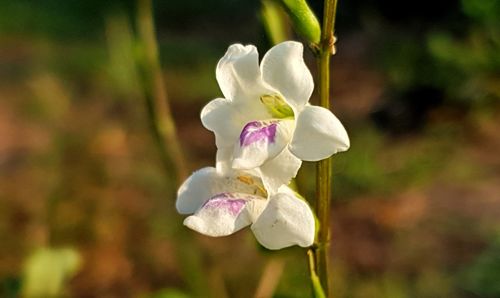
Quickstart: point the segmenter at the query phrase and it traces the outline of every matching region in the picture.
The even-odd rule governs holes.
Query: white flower
[[[313,213],[307,203],[302,200],[287,186],[280,187],[277,193],[269,196],[262,183],[261,179],[243,171],[231,171],[225,174],[211,167],[206,167],[192,174],[179,188],[177,197],[176,208],[180,214],[193,214],[185,219],[184,224],[197,232],[214,237],[230,235],[243,228],[250,225],[253,232],[258,241],[265,247],[269,249],[279,249],[294,245],[305,247],[312,245],[314,240],[315,224]]]
[[[227,168],[251,170],[257,171],[267,189],[273,194],[282,184],[287,184],[295,176],[303,161],[317,161],[349,148],[349,139],[346,131],[338,119],[328,109],[308,104],[314,86],[312,77],[303,59],[303,47],[301,43],[290,41],[277,44],[265,54],[259,67],[257,50],[253,45],[244,46],[237,44],[231,45],[217,66],[216,73],[217,80],[225,98],[217,98],[208,103],[201,112],[201,119],[204,126],[215,133],[219,161]]]

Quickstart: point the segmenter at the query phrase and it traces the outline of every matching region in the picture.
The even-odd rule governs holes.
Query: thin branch
[[[332,168],[331,157],[318,162],[316,175],[316,196],[317,200],[316,209],[316,213],[320,224],[315,245],[315,249],[312,250],[312,256],[314,260],[316,272],[319,277],[322,286],[326,293],[327,297],[332,297],[330,288],[329,269],[330,226],[330,207],[332,183]],[[330,58],[334,51],[334,29],[337,0],[325,0],[323,22],[319,52],[316,58],[318,63],[319,75],[319,85],[320,105],[325,108],[330,109]]]
[[[144,58],[140,66],[143,82],[143,86],[152,122],[152,127],[154,131],[163,161],[167,170],[175,169],[177,184],[186,178],[188,173],[185,159],[177,133],[169,103],[166,89],[159,61],[158,48],[153,20],[151,0],[138,0],[138,24],[140,37]]]

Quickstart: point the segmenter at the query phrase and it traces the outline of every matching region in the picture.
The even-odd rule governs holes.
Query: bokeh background
[[[1,0],[0,5],[0,297],[36,296],[79,297],[255,297],[257,288],[276,297],[309,297],[310,291],[304,249],[292,248],[272,253],[259,247],[248,229],[226,238],[210,239],[186,229],[174,207],[176,186],[174,170],[165,165],[153,133],[136,60],[139,42],[136,1],[111,1]],[[332,223],[333,291],[337,297],[395,298],[500,297],[500,18],[500,1],[492,0],[395,1],[339,0],[337,24],[337,52],[332,61],[332,104],[335,114],[343,121],[351,137],[351,150],[334,157],[334,173]],[[214,76],[215,65],[230,43],[256,44],[263,54],[271,45],[261,21],[261,1],[216,0],[154,1],[154,12],[162,74],[189,171],[214,164],[215,147],[213,134],[203,128],[198,117],[202,106],[221,94]],[[307,197],[314,197],[314,164],[305,164],[296,182]],[[306,52],[306,60],[312,71],[316,72],[312,53]],[[320,17],[322,2],[309,1]]]

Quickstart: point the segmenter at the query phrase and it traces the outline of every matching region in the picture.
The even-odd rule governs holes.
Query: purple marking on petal
[[[248,200],[241,198],[236,198],[228,193],[223,193],[215,196],[210,199],[204,204],[202,208],[227,209],[233,216],[237,216],[241,211],[247,202]]]
[[[267,125],[257,121],[253,121],[246,124],[243,129],[240,135],[240,146],[247,146],[251,144],[262,140],[266,140],[271,143],[274,143],[276,134],[277,126],[276,122],[271,122],[271,124]]]

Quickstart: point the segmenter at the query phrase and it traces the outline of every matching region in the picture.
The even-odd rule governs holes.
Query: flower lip
[[[270,143],[274,143],[276,135],[277,125],[275,121],[273,121],[268,125],[262,122],[258,121],[251,121],[244,126],[240,135],[240,146],[247,146],[253,143],[265,140]]]
[[[234,216],[237,216],[242,210],[245,205],[249,199],[244,196],[238,196],[235,194],[225,192],[225,193],[218,194],[214,196],[204,203],[201,207],[202,208],[214,209],[218,208],[226,210]]]
[[[263,165],[266,161],[275,157],[286,148],[292,137],[294,121],[289,119],[272,119],[261,121],[252,121],[246,124],[241,133],[239,141],[233,143],[233,153],[231,166],[235,169],[250,170]]]
[[[264,196],[259,193],[250,192],[252,187],[261,184],[259,177],[240,171],[235,171],[229,174],[219,174],[215,168],[206,168],[192,174],[179,190],[178,201],[189,200],[202,203],[184,221],[184,225],[202,234],[214,237],[228,236],[250,225],[258,241],[268,249],[281,249],[292,245],[307,246],[311,245],[314,238],[314,217],[310,207],[297,196],[292,190],[285,186],[280,187],[279,193]],[[209,199],[205,201],[207,193],[211,193]]]

